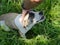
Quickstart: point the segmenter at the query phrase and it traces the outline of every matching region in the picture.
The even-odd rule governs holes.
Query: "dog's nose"
[[[41,11],[40,10],[39,15],[43,15],[43,12]]]

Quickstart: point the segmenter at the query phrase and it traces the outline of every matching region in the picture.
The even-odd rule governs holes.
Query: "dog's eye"
[[[29,13],[29,17],[35,18],[34,17],[35,14],[31,12]]]
[[[43,14],[42,10],[40,13],[39,11],[39,15],[43,15]]]
[[[29,15],[34,15],[34,13],[30,12]]]

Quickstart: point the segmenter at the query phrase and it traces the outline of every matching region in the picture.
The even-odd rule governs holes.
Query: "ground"
[[[60,45],[60,1],[58,0],[44,0],[38,7],[34,8],[35,11],[39,11],[43,10],[44,14],[46,18],[46,20],[45,21],[35,25],[26,35],[27,37],[27,39],[21,38],[18,32],[19,31],[14,30],[16,29],[11,29],[11,31],[7,32],[2,29],[1,28],[0,26],[0,45]],[[22,8],[21,7],[21,0],[0,0],[0,15],[3,14],[11,12],[21,13]]]

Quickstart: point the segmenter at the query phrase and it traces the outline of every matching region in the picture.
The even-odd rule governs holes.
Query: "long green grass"
[[[0,45],[60,45],[60,0],[44,0],[38,7],[34,8],[36,11],[41,11],[42,9],[46,18],[46,20],[45,21],[35,25],[26,35],[28,39],[24,39],[20,37],[18,31],[17,31],[13,29],[10,30],[12,31],[7,32],[0,28]],[[21,0],[0,0],[0,15],[7,13],[13,12],[17,13],[21,13],[22,8],[21,7]]]

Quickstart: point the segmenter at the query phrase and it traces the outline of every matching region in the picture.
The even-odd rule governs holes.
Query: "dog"
[[[4,30],[6,30],[6,31],[10,31],[10,28],[13,28],[13,29],[18,29],[18,31],[21,36],[21,37],[26,38],[26,35],[25,35],[36,24],[45,20],[45,18],[43,14],[43,12],[35,12],[35,11],[29,11],[29,13],[25,16],[23,23],[21,23],[21,14],[18,14],[18,13],[8,13],[8,14],[4,14],[0,16],[0,26],[1,26],[1,28],[3,28]],[[10,27],[10,28],[9,27]]]

